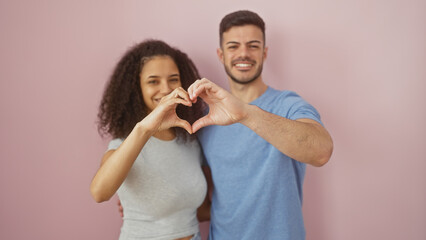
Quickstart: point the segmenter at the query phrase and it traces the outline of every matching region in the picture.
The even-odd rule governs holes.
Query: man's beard
[[[263,63],[259,65],[259,67],[253,77],[248,79],[248,80],[237,79],[231,72],[229,68],[224,63],[224,67],[227,74],[231,79],[233,81],[240,84],[248,84],[252,82],[258,78],[261,74],[263,69]],[[232,66],[235,64],[231,63],[231,67]]]

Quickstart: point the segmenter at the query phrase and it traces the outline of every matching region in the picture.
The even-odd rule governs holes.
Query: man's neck
[[[264,83],[261,77],[259,77],[259,78],[252,82],[247,84],[243,84],[237,83],[229,79],[230,88],[231,92],[234,96],[247,103],[249,103],[253,101],[259,97],[266,91],[268,86]]]

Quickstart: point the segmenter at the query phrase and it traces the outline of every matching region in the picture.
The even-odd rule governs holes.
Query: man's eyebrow
[[[252,40],[246,43],[247,44],[251,44],[256,43],[261,44],[262,42],[258,40]],[[241,44],[239,42],[235,41],[230,41],[225,44]]]
[[[261,44],[261,41],[257,40],[253,40],[246,43],[248,44],[257,43]]]
[[[239,42],[235,41],[230,41],[225,44],[241,44]]]

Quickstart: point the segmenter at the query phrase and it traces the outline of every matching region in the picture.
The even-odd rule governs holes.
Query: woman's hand
[[[151,131],[153,135],[158,132],[174,127],[180,127],[185,129],[188,133],[192,134],[192,128],[190,124],[186,121],[178,117],[176,113],[176,108],[178,104],[182,104],[186,106],[192,106],[192,102],[190,101],[188,93],[181,87],[178,87],[169,94],[163,97],[159,103],[152,112],[147,115],[139,124],[148,131]]]
[[[176,110],[177,104],[182,104],[188,106],[192,106],[188,94],[183,88],[179,87],[174,90],[169,94],[163,97],[151,113],[136,125],[134,129],[119,147],[115,150],[111,150],[105,153],[100,167],[93,180],[90,188],[92,195],[96,202],[101,202],[109,200],[113,196],[124,181],[134,162],[149,138],[156,133],[160,131],[169,129],[172,127],[181,127],[192,133],[191,125],[186,121],[179,118],[176,114]]]

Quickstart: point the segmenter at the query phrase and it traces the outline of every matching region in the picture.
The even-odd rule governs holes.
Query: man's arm
[[[253,105],[248,105],[246,109],[247,113],[246,117],[239,122],[243,124],[251,129],[283,153],[292,158],[298,161],[313,165],[319,167],[327,163],[331,156],[333,149],[333,143],[331,137],[325,128],[317,122],[311,119],[303,119],[291,120],[265,111]]]
[[[199,222],[209,221],[210,220],[211,202],[211,194],[213,186],[211,172],[210,168],[207,166],[203,166],[202,169],[207,182],[207,192],[204,200],[197,210],[197,218]]]
[[[247,126],[283,153],[292,158],[298,161],[316,166],[321,166],[328,162],[331,156],[333,148],[333,142],[327,130],[314,120],[306,119],[291,120],[265,111],[255,106],[247,104],[243,102],[225,90],[205,78],[197,81],[189,87],[188,92],[192,101],[196,101],[197,96],[201,97],[209,106],[209,111],[208,115],[196,121],[193,125],[193,133],[204,126],[213,125],[229,125],[238,122]]]

